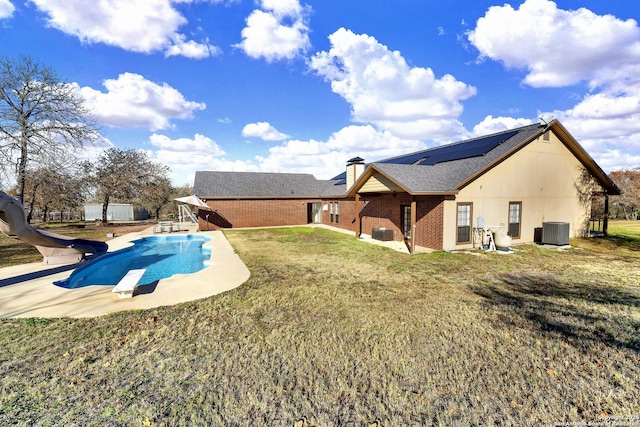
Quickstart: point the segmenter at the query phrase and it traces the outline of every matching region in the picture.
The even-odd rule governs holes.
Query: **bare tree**
[[[36,209],[41,212],[43,221],[47,221],[49,212],[61,212],[61,221],[62,219],[62,212],[66,212],[78,211],[81,205],[84,201],[84,190],[85,185],[83,179],[78,176],[74,168],[56,169],[43,167],[34,170],[30,170],[27,176],[25,191],[25,208],[27,211],[27,221],[30,222]]]
[[[609,176],[621,190],[621,195],[615,197],[612,201],[613,206],[618,209],[618,216],[620,217],[620,211],[622,211],[622,216],[628,220],[637,220],[640,213],[640,166],[630,170],[622,170],[610,172]]]
[[[173,198],[174,189],[168,176],[162,170],[158,170],[156,174],[156,179],[147,183],[142,189],[139,202],[154,214],[156,220],[160,220],[160,212],[163,207],[171,202]]]
[[[29,163],[34,162],[49,165],[53,165],[70,150],[96,140],[99,136],[98,127],[89,117],[89,112],[76,86],[62,81],[53,70],[38,63],[28,57],[15,60],[0,56],[0,166],[7,168],[15,167],[15,175],[17,183],[17,198],[23,203]]]
[[[163,206],[158,214],[158,218],[161,216],[169,216],[178,212],[178,207],[179,203],[175,199],[177,198],[189,196],[193,195],[193,186],[188,184],[184,184],[177,187],[173,187],[168,203]]]
[[[103,152],[95,163],[88,162],[85,167],[90,176],[90,180],[96,191],[96,198],[102,202],[102,221],[106,223],[108,206],[111,201],[120,201],[147,200],[145,191],[153,187],[154,183],[168,181],[169,168],[151,161],[144,152],[131,149],[124,150],[116,148],[112,148]]]

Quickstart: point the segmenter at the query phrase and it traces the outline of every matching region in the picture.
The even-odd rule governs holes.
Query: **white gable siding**
[[[361,187],[358,191],[360,193],[377,193],[375,192],[386,193],[396,191],[403,191],[399,186],[392,181],[387,178],[379,173],[375,172]]]

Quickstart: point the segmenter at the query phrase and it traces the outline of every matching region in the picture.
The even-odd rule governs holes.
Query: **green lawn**
[[[617,246],[624,247],[637,251],[640,251],[640,221],[613,221],[609,229],[610,240],[613,240]]]
[[[623,237],[631,239],[640,240],[640,221],[628,221],[617,220],[609,222],[609,233],[610,235]]]
[[[272,426],[386,426],[461,425],[540,426],[566,422],[624,421],[640,415],[640,259],[638,227],[611,225],[612,239],[572,240],[573,249],[560,251],[525,245],[511,255],[439,252],[409,256],[358,241],[351,237],[321,229],[230,230],[225,233],[253,274],[245,285],[219,296],[166,308],[120,313],[93,319],[14,319],[0,320],[0,425]]]

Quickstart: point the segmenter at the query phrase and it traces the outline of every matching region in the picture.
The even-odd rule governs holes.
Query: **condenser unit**
[[[376,240],[385,241],[392,241],[394,240],[393,231],[392,229],[380,228],[373,228],[372,231],[372,238]]]
[[[569,236],[570,232],[569,228],[570,224],[565,222],[544,222],[542,229],[542,244],[561,245],[569,245]]]

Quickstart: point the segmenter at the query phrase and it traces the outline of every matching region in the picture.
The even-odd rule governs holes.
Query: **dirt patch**
[[[141,231],[148,228],[154,224],[145,223],[147,224],[123,225],[112,224],[106,225],[97,225],[85,227],[85,229],[91,229],[98,230],[107,228],[119,234],[123,234],[137,232]]]
[[[115,224],[111,223],[103,224],[98,222],[94,224],[86,224],[80,227],[76,225],[69,225],[58,227],[47,227],[46,229],[51,231],[76,230],[80,229],[85,230],[91,230],[115,232],[120,235],[128,233],[139,232],[154,225],[150,223],[138,224]]]

